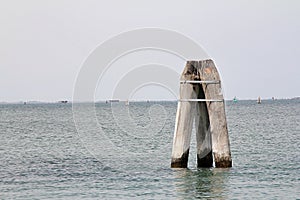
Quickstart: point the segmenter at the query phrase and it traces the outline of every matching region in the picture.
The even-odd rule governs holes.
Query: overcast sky
[[[300,96],[300,70],[299,66],[300,52],[300,1],[295,0],[243,1],[214,1],[188,0],[184,1],[164,0],[153,0],[149,1],[137,0],[118,1],[114,0],[107,1],[85,0],[53,0],[49,1],[33,0],[20,1],[10,0],[0,0],[0,101],[24,101],[33,100],[44,101],[71,100],[77,75],[83,63],[97,46],[113,36],[125,31],[146,27],[155,27],[177,31],[193,39],[202,46],[217,64],[223,83],[226,98],[230,99],[236,96],[241,99],[254,99],[260,96],[264,98],[282,98]],[[167,92],[160,88],[150,90],[139,94],[160,98],[165,98],[162,94]],[[180,72],[184,66],[184,62],[178,61],[174,70]],[[110,98],[109,88],[98,97],[103,99]],[[107,85],[114,85],[118,77],[106,81]]]

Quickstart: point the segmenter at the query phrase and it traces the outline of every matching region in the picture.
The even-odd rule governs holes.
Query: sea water
[[[75,124],[71,104],[0,104],[0,199],[159,199],[300,199],[300,155],[299,151],[300,143],[300,100],[268,100],[258,104],[254,101],[226,102],[226,110],[231,147],[233,167],[229,169],[205,168],[196,169],[196,148],[194,131],[190,152],[188,169],[170,169],[172,144],[177,104],[176,102],[132,102],[127,106],[122,102],[110,104],[98,103],[94,105],[95,115],[87,115],[84,119],[85,124]],[[80,109],[82,117],[91,105],[81,104]],[[97,127],[92,121],[97,119]]]

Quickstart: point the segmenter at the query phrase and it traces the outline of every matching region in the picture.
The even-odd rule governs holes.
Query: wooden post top
[[[217,69],[213,61],[214,60],[208,59],[207,60],[203,60],[197,61],[193,60],[187,61],[186,65],[180,79],[182,81],[187,81],[191,80],[195,81],[200,80],[204,82],[205,81],[220,82],[220,77]]]

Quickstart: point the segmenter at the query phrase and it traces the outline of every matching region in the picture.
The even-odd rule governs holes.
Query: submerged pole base
[[[197,167],[200,168],[208,168],[213,167],[213,158],[212,151],[204,157],[199,158],[201,157],[198,154],[197,157]]]
[[[182,158],[172,158],[171,163],[171,168],[187,168],[188,164],[188,162],[189,150],[188,150],[180,157]]]
[[[230,156],[223,157],[219,157],[215,155],[215,167],[218,168],[228,168],[232,167],[232,161]]]

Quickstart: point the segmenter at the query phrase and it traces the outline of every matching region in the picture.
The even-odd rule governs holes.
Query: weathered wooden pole
[[[213,167],[213,155],[215,162],[215,166],[226,168],[232,166],[230,147],[225,112],[224,98],[223,97],[219,74],[212,60],[204,60],[202,61],[188,61],[184,70],[181,76],[180,84],[180,98],[177,111],[172,154],[171,167],[176,168],[185,168],[187,167],[193,121],[195,120],[196,129],[197,151],[197,167]]]
[[[197,151],[197,167],[211,167],[213,166],[212,145],[211,133],[210,128],[210,124],[208,112],[206,102],[197,102],[195,120],[196,131]],[[205,95],[203,89],[199,83],[198,85],[199,88],[198,93],[198,99],[205,99]]]
[[[193,122],[196,109],[196,102],[178,102],[178,105],[176,119],[175,130],[173,142],[173,147],[172,156],[171,167],[176,168],[186,168],[188,163],[189,150],[190,146],[191,135]],[[180,97],[183,99],[197,99],[197,92],[192,84],[180,84]],[[182,81],[187,80],[194,80],[195,78],[196,69],[188,62],[180,78]]]

